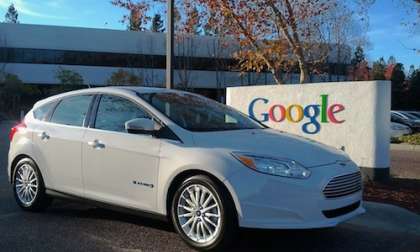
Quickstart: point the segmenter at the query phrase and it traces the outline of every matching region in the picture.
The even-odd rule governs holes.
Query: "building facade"
[[[83,77],[84,83],[93,86],[99,86],[106,85],[111,75],[121,69],[139,77],[139,85],[163,87],[165,82],[165,71],[166,33],[137,32],[117,30],[18,24],[11,24],[1,23],[0,28],[0,63],[4,71],[17,75],[24,83],[42,85],[59,84],[56,73],[61,69],[67,69],[78,73]],[[205,36],[177,37],[175,48],[175,63],[176,69],[174,75],[176,87],[194,89],[221,89],[232,86],[273,84],[274,80],[270,73],[242,73],[237,69],[235,60],[231,56],[235,49],[221,44],[218,38]],[[318,75],[310,79],[314,82],[344,79],[343,73],[327,77]],[[287,83],[298,83],[298,74],[289,74]]]

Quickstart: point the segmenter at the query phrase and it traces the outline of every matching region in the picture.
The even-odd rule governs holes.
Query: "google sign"
[[[312,104],[304,106],[297,104],[284,105],[280,104],[271,104],[269,99],[259,97],[252,100],[248,107],[248,114],[253,118],[261,122],[266,122],[271,121],[277,123],[285,121],[296,123],[304,122],[302,126],[302,131],[308,134],[315,134],[319,132],[321,128],[321,123],[327,123],[340,124],[346,121],[337,117],[337,114],[346,109],[343,104],[336,104],[328,105],[328,95],[323,93],[320,97],[320,104]],[[255,107],[258,106],[263,105],[266,112],[255,114]]]

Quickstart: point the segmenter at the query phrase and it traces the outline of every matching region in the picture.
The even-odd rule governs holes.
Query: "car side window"
[[[125,122],[137,118],[152,118],[144,110],[134,103],[126,99],[116,96],[107,95],[103,95],[100,100],[97,112],[95,124],[95,128],[105,130],[120,132],[126,132],[125,127]]]
[[[33,115],[35,119],[43,121],[45,121],[47,120],[46,116],[47,117],[51,110],[52,109],[55,107],[56,103],[57,102],[51,102],[37,108],[33,111]]]
[[[80,96],[74,96],[66,98],[60,101],[55,110],[51,118],[50,122],[61,124],[75,126],[83,126],[93,95],[82,95]]]

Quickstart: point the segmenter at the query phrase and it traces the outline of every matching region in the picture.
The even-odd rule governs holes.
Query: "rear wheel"
[[[17,163],[14,174],[13,181],[13,187],[15,199],[17,203],[22,209],[32,211],[39,211],[44,209],[49,206],[51,202],[51,198],[46,195],[44,183],[40,172],[37,166],[32,160],[28,158],[24,158]]]
[[[236,217],[233,205],[222,188],[215,183],[207,176],[199,175],[187,179],[183,182],[176,192],[172,204],[172,210],[171,214],[173,222],[177,231],[186,242],[195,249],[204,250],[218,250],[227,247],[232,240],[237,230]]]

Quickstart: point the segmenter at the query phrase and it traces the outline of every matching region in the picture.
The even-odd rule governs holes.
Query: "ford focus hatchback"
[[[18,205],[25,210],[38,211],[48,206],[53,197],[82,199],[106,205],[150,214],[170,220],[181,237],[192,247],[202,250],[215,250],[227,245],[232,241],[238,227],[277,229],[293,229],[331,227],[363,212],[361,175],[359,169],[344,152],[304,138],[270,129],[234,109],[198,95],[180,91],[152,88],[128,87],[109,87],[75,91],[51,97],[36,103],[21,123],[11,129],[8,173]]]

